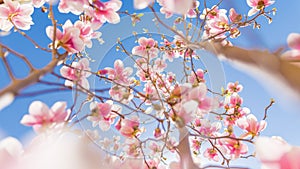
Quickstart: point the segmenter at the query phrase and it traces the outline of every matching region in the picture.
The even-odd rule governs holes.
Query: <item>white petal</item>
[[[4,108],[11,104],[13,102],[14,98],[14,94],[10,93],[5,93],[4,95],[0,96],[0,111]]]

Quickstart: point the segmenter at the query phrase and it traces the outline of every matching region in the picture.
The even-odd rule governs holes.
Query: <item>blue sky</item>
[[[259,20],[263,27],[259,30],[255,30],[250,27],[242,30],[242,36],[237,40],[232,41],[238,46],[250,48],[268,49],[274,51],[279,47],[286,47],[286,38],[290,32],[300,32],[300,24],[299,20],[300,14],[300,1],[290,0],[283,1],[279,0],[268,10],[275,6],[278,10],[277,14],[273,18],[273,23],[269,25],[264,17]],[[22,126],[19,122],[24,114],[28,113],[28,107],[31,102],[35,100],[41,100],[50,106],[57,101],[64,100],[68,102],[68,106],[72,104],[72,98],[71,93],[58,92],[46,95],[42,95],[37,97],[23,98],[17,98],[11,105],[0,112],[0,135],[10,135],[19,138],[24,137],[32,128]],[[299,104],[287,104],[282,102],[278,102],[270,109],[268,119],[268,125],[266,130],[262,134],[267,136],[280,135],[290,143],[296,145],[300,145],[300,135],[298,131],[300,127],[300,117]],[[269,104],[270,98],[280,99],[280,93],[284,93],[284,89],[281,91],[273,91],[278,94],[268,92],[262,87],[261,82],[256,81],[250,76],[233,67],[228,63],[224,62],[223,65],[227,82],[232,81],[238,81],[245,86],[241,95],[244,97],[244,104],[259,118],[263,118],[264,108]],[[36,67],[42,67],[48,63],[51,58],[50,55],[36,49],[25,39],[16,33],[12,32],[8,37],[0,37],[0,41],[8,46],[25,55],[29,58]],[[46,25],[50,25],[47,15],[37,11],[33,16],[35,24],[30,32],[25,32],[43,46],[47,46],[50,41],[46,36],[44,29]],[[8,57],[9,62],[12,64],[14,71],[19,78],[25,77],[29,70],[21,61],[13,57]],[[250,9],[247,5],[245,0],[235,1],[237,0],[224,0],[224,3],[220,6],[226,8],[235,7],[238,12],[245,13]],[[3,63],[0,61],[0,89],[9,84],[8,76],[5,71]],[[132,4],[131,0],[126,0],[122,10],[129,9],[132,11]],[[61,24],[62,22],[72,15],[62,16]],[[43,89],[43,86],[35,86],[35,88]],[[124,28],[120,28],[119,31],[123,31]],[[108,38],[103,40],[109,42]],[[28,91],[32,90],[33,88],[29,88]],[[54,81],[57,79],[51,77]]]

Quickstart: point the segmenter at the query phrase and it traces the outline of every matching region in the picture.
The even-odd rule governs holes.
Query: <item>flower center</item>
[[[263,0],[260,0],[257,5],[257,9],[262,10],[265,6],[265,4]]]

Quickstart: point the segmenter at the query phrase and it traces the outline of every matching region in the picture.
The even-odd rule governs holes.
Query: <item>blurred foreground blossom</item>
[[[266,137],[259,137],[256,141],[255,146],[256,144],[256,149],[257,155],[260,160],[262,163],[262,168],[265,169],[299,169],[300,167],[300,147],[297,147],[290,145],[281,138],[279,137],[274,137],[270,138]]]
[[[283,53],[282,57],[290,60],[296,59],[300,59],[300,34],[296,33],[290,33],[287,39],[288,46],[292,49],[290,50],[289,50],[284,53]]]

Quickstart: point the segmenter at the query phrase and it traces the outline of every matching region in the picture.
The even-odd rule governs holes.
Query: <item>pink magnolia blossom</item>
[[[207,148],[204,153],[204,155],[203,153],[204,157],[208,158],[210,160],[214,160],[212,161],[218,162],[219,160],[218,151],[214,148]]]
[[[253,15],[259,11],[264,9],[264,8],[269,6],[273,4],[276,1],[272,0],[247,0],[247,4],[251,7],[253,8],[249,10],[248,15],[248,16],[252,16]]]
[[[132,90],[129,89],[118,85],[114,85],[109,91],[109,95],[115,100],[126,104],[130,102],[133,98]]]
[[[200,4],[200,2],[198,0],[194,0],[193,3],[192,7],[190,8],[186,14],[187,17],[190,18],[196,18],[197,16],[197,10]]]
[[[158,43],[154,40],[155,39],[142,37],[138,39],[139,46],[135,46],[132,50],[132,54],[140,56],[147,58],[153,58],[157,57],[159,50],[156,46],[157,44]]]
[[[194,74],[194,72],[193,71],[189,77],[189,83],[194,84],[198,84],[200,82],[205,82],[204,77],[204,71],[201,69],[197,69]]]
[[[80,30],[80,34],[79,36],[84,43],[84,45],[88,47],[89,48],[93,47],[92,46],[92,39],[96,39],[100,37],[102,33],[93,31],[91,24],[82,22],[83,21],[77,21],[74,23],[74,27],[79,29]]]
[[[242,15],[238,14],[235,10],[234,8],[231,8],[229,12],[229,17],[231,22],[233,23],[238,22],[242,19]]]
[[[118,13],[116,12],[121,8],[122,4],[122,1],[118,0],[112,0],[105,2],[97,1],[93,1],[94,8],[95,8],[93,12],[94,12],[94,17],[102,23],[108,22],[109,23],[115,24],[120,22],[120,17]]]
[[[265,129],[267,124],[266,121],[262,120],[263,121],[258,122],[256,117],[252,114],[251,114],[246,117],[242,118],[241,117],[238,121],[237,119],[237,125],[242,129],[248,132],[247,134],[246,132],[246,136],[249,135],[251,135],[253,137],[259,135],[259,133]]]
[[[219,35],[215,37],[217,38],[221,38],[223,37],[225,33],[224,31],[226,31],[230,30],[229,21],[229,20],[226,14],[219,14],[219,16],[217,17],[215,17],[207,21],[207,25],[209,32],[210,35],[217,35],[217,34]]]
[[[89,1],[87,0],[60,0],[59,7],[58,5],[59,12],[64,13],[68,13],[70,12],[76,15],[78,15],[82,13],[84,11],[85,7],[87,7],[89,5]]]
[[[204,9],[201,15],[200,16],[201,19],[205,19],[205,18],[209,20],[212,19],[217,18],[221,15],[226,15],[227,11],[228,10],[223,9],[219,9],[218,6],[213,6],[211,9],[209,8]]]
[[[201,135],[206,136],[216,136],[216,133],[220,130],[222,126],[220,122],[210,122],[209,120],[205,119],[200,119],[200,124],[202,124],[198,127],[196,127],[196,131],[197,129]]]
[[[123,148],[127,155],[131,156],[132,157],[137,157],[141,155],[141,149],[139,145],[140,145],[139,141],[136,139],[126,139],[125,141],[124,148]]]
[[[256,148],[256,153],[258,158],[261,162],[262,164],[262,168],[267,169],[296,169],[300,168],[300,160],[299,162],[300,154],[300,147],[292,146],[285,142],[282,138],[278,137],[274,137],[270,138],[266,137],[260,137],[256,140],[255,144]]]
[[[56,29],[55,46],[56,44],[55,48],[58,47],[62,47],[71,54],[74,53],[76,53],[82,51],[84,48],[84,43],[82,39],[80,38],[81,32],[79,28],[73,26],[73,25],[70,20],[67,20],[63,26],[62,25],[63,31],[62,33],[59,29]],[[48,26],[46,29],[46,33],[48,37],[52,40],[54,40],[53,37],[54,30],[53,26]]]
[[[185,102],[176,104],[173,109],[170,113],[170,116],[171,118],[176,124],[179,128],[183,127],[188,123],[192,121],[195,117],[195,115],[198,109],[198,104],[196,101],[192,100]]]
[[[121,107],[114,105],[112,101],[108,101],[105,103],[101,103],[93,102],[90,104],[90,108],[92,112],[91,117],[90,115],[87,119],[93,123],[93,127],[97,126],[98,124],[101,129],[101,130],[106,131],[110,128],[111,124],[113,124],[116,117],[116,114],[111,111],[121,112]]]
[[[231,138],[227,138],[223,139],[220,139],[220,145],[225,147],[228,151],[227,153],[233,158],[231,159],[236,159],[240,157],[240,156],[245,154],[248,153],[248,146],[242,142]],[[233,135],[232,137],[234,137]]]
[[[157,58],[154,62],[154,64],[153,68],[156,72],[160,72],[164,71],[164,70],[167,66],[167,65],[164,60],[160,59],[162,58]]]
[[[147,82],[144,86],[143,92],[144,90],[145,98],[144,96],[140,97],[144,100],[145,100],[145,103],[151,105],[154,100],[158,100],[159,98],[159,96],[156,90],[154,85],[150,82]]]
[[[29,113],[28,115],[24,115],[21,121],[21,124],[28,126],[32,126],[35,131],[39,132],[43,131],[44,127],[49,127],[49,126],[65,122],[68,118],[70,114],[70,110],[66,110],[66,102],[56,102],[50,109],[47,105],[40,101],[36,101],[32,102],[29,108]]]
[[[237,82],[234,83],[230,82],[227,84],[227,91],[230,93],[232,93],[236,92],[237,93],[242,91],[243,87],[242,85]]]
[[[191,142],[191,147],[192,145],[193,150],[199,152],[201,147],[202,142],[203,141],[198,138],[193,138]]]
[[[122,135],[129,138],[132,138],[139,135],[142,130],[139,128],[139,124],[138,117],[133,117],[130,119],[121,119],[119,124],[118,122],[116,129],[117,128]]]
[[[292,60],[295,59],[299,59],[300,57],[300,34],[296,33],[290,33],[287,39],[288,46],[292,49],[288,51],[287,51],[284,53],[283,53],[282,57],[286,59]]]
[[[122,61],[118,59],[114,63],[114,68],[110,68],[108,67],[104,69],[107,70],[107,74],[109,79],[116,83],[124,85],[129,85],[131,81],[130,80],[130,75],[132,74],[133,70],[131,67],[128,67],[124,68],[124,66],[123,61]]]
[[[250,109],[249,109],[245,107],[242,108],[242,107],[237,108],[233,107],[228,109],[227,108],[227,113],[229,114],[224,120],[224,124],[227,126],[236,125],[236,121],[241,118],[242,118],[248,114],[250,113]]]
[[[34,10],[33,6],[30,4],[21,4],[17,1],[5,0],[3,2],[5,3],[1,4],[0,5],[0,30],[7,31],[8,31],[13,27],[15,26],[16,28],[24,30],[29,30],[31,25],[33,25],[32,18],[31,16]]]
[[[87,79],[85,79],[91,75],[91,73],[87,71],[90,71],[89,62],[87,58],[84,58],[80,60],[80,61],[72,63],[71,67],[65,66],[63,66],[60,70],[61,75],[70,80],[66,80],[65,83],[66,86],[72,86],[77,83],[86,89],[89,89],[89,83]]]

